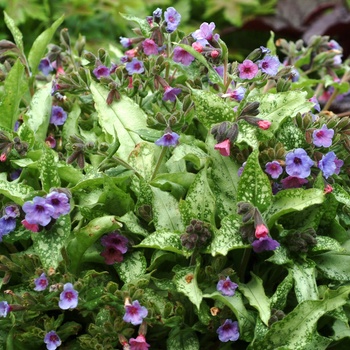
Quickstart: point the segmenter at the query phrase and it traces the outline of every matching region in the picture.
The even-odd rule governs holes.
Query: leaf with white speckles
[[[128,283],[144,275],[146,272],[147,263],[144,254],[139,251],[136,251],[131,254],[127,254],[122,262],[114,265],[115,268],[120,278],[124,283]]]
[[[60,178],[58,174],[57,168],[56,166],[58,159],[56,159],[56,154],[51,148],[45,147],[43,151],[43,154],[39,161],[40,178],[42,185],[43,189],[47,192],[52,188],[56,187],[60,187]]]
[[[258,209],[262,212],[270,205],[272,198],[272,192],[270,182],[266,174],[262,170],[259,163],[258,158],[258,151],[256,150],[251,153],[247,161],[240,179],[238,187],[237,196],[237,201],[248,202],[259,208]]]
[[[270,300],[271,309],[272,308],[274,308],[279,310],[283,310],[285,307],[287,302],[287,298],[290,291],[293,286],[293,275],[291,271],[292,270],[288,270],[288,274],[278,286],[275,292],[272,296]]]
[[[200,350],[200,345],[196,333],[190,328],[176,327],[171,329],[168,338],[166,342],[167,350]]]
[[[316,256],[312,258],[315,262],[318,270],[320,270],[324,276],[332,280],[339,281],[350,281],[350,255],[348,251],[343,253],[339,252],[331,252],[333,251],[325,253]]]
[[[26,197],[30,195],[34,190],[33,188],[27,185],[21,183],[9,182],[5,179],[0,181],[0,193],[13,201],[17,204],[22,206],[24,204]]]

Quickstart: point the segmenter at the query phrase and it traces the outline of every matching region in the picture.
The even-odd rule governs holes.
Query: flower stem
[[[238,276],[240,281],[244,281],[244,278],[246,270],[249,260],[251,253],[251,248],[246,248],[243,253],[242,259],[240,264]]]
[[[165,154],[167,149],[167,147],[163,146],[157,162],[152,175],[150,179],[150,181],[152,181],[156,175],[158,171]]]

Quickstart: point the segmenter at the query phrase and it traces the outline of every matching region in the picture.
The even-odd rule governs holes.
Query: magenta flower
[[[45,343],[48,350],[54,350],[62,344],[61,340],[55,331],[52,330],[45,335],[44,339],[44,343]]]
[[[320,128],[322,129],[317,129],[313,131],[313,144],[318,147],[330,147],[332,143],[332,139],[334,135],[334,130],[332,129],[328,129],[326,124],[322,124],[324,125]]]
[[[286,170],[287,174],[291,176],[295,176],[301,178],[305,178],[309,176],[311,172],[311,167],[314,163],[310,157],[307,154],[305,150],[301,148],[298,148],[286,154]]]
[[[338,159],[335,153],[334,152],[330,152],[325,155],[323,155],[322,159],[318,162],[318,166],[321,170],[323,174],[323,175],[326,179],[330,176],[334,174],[339,174],[341,166],[345,163],[342,160]]]
[[[145,39],[142,43],[143,50],[145,54],[149,56],[150,55],[157,55],[158,53],[158,47],[154,40],[150,39]]]
[[[54,213],[52,214],[52,218],[56,219],[62,215],[66,215],[70,212],[70,208],[69,199],[65,193],[58,193],[60,192],[53,191],[46,196],[46,202],[51,205],[54,209]]]
[[[181,20],[181,15],[172,7],[168,7],[164,14],[164,18],[166,22],[167,26],[166,29],[168,33],[171,33],[176,30]]]
[[[281,64],[277,56],[274,56],[266,55],[263,59],[258,62],[259,67],[263,73],[265,73],[271,76],[275,76],[278,72],[278,70]]]
[[[209,25],[207,22],[205,22],[200,25],[200,29],[199,29],[192,33],[192,37],[203,46],[210,44],[207,42],[210,41],[214,38],[213,32],[215,28],[215,25],[212,21]]]
[[[0,317],[6,317],[7,315],[11,310],[11,308],[7,301],[1,301],[0,304]]]
[[[179,46],[177,46],[174,48],[173,55],[173,60],[178,63],[181,63],[186,66],[190,65],[195,58],[189,53],[185,50]]]
[[[219,280],[216,287],[217,291],[221,292],[222,295],[227,296],[233,296],[235,293],[236,288],[237,290],[238,285],[230,280],[231,279],[227,276],[228,277],[224,280]]]
[[[238,321],[233,321],[229,319],[226,319],[223,325],[222,325],[218,328],[216,332],[218,335],[219,340],[222,342],[234,341],[238,340],[240,334],[239,333]]]
[[[229,156],[230,154],[230,149],[231,143],[229,139],[227,139],[219,143],[214,146],[214,149],[219,151],[222,156]]]
[[[178,140],[180,136],[177,133],[173,132],[167,132],[159,139],[155,141],[155,144],[159,146],[167,147],[171,146],[175,146],[178,144]]]
[[[61,125],[63,125],[67,118],[67,114],[63,109],[62,107],[58,106],[53,106],[52,109],[50,121],[50,123],[56,125],[56,126]]]
[[[46,202],[46,199],[38,196],[33,198],[33,202],[25,202],[22,207],[23,211],[26,213],[25,218],[26,222],[30,224],[35,224],[39,225],[44,226],[48,225],[55,211],[54,207]]]
[[[43,58],[40,62],[38,68],[42,73],[46,76],[54,69],[51,64],[50,60],[47,58]]]
[[[295,188],[299,188],[303,186],[304,184],[308,183],[308,180],[294,176],[289,176],[281,180],[282,188],[284,189]]]
[[[118,249],[113,246],[108,246],[99,254],[105,259],[105,263],[108,265],[112,265],[117,262],[122,262],[124,257],[123,258],[123,253]]]
[[[255,253],[260,253],[264,251],[272,251],[277,249],[280,245],[277,241],[268,236],[265,236],[253,241],[252,243],[252,247]]]
[[[264,130],[268,130],[270,128],[271,124],[271,122],[267,120],[260,120],[256,122],[258,123],[257,124],[260,129]]]
[[[255,236],[257,239],[262,238],[267,236],[269,231],[268,232],[268,228],[263,224],[258,224],[255,229]]]
[[[34,232],[39,232],[39,225],[37,224],[29,224],[26,220],[22,220],[21,222],[26,229],[31,231]]]
[[[173,88],[169,86],[168,85],[165,89],[165,92],[163,97],[163,101],[168,101],[175,102],[176,98],[177,95],[181,93],[182,90],[179,88]]]
[[[283,169],[279,162],[275,160],[271,162],[268,162],[265,166],[265,172],[269,174],[272,177],[270,178],[276,179],[282,174],[283,170]]]
[[[129,75],[136,74],[140,74],[144,72],[144,67],[143,62],[134,57],[133,59],[132,57],[132,61],[128,62],[125,67]]]
[[[73,309],[77,307],[78,303],[78,292],[74,289],[72,284],[67,282],[64,286],[64,290],[62,291],[60,295],[60,299],[58,304],[59,306],[62,310]]]
[[[143,318],[147,317],[148,313],[148,311],[146,307],[140,305],[140,303],[136,300],[131,303],[133,304],[126,304],[125,307],[126,312],[125,313],[123,317],[123,320],[134,325],[138,325],[142,323],[143,319]]]
[[[239,78],[244,79],[253,79],[257,74],[259,69],[257,65],[253,62],[250,60],[245,60],[242,62],[243,63],[238,65],[239,74]]]
[[[39,277],[34,280],[35,286],[34,290],[37,291],[42,291],[46,289],[48,285],[48,280],[45,273],[42,273]]]
[[[136,339],[134,338],[130,338],[129,342],[130,348],[130,350],[147,350],[150,346],[146,341],[145,336],[141,334],[139,335],[138,335]]]
[[[103,65],[98,65],[93,71],[94,74],[97,79],[100,79],[102,77],[106,77],[110,75],[110,69],[107,67]]]

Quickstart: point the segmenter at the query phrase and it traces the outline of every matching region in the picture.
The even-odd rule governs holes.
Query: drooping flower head
[[[171,146],[175,146],[178,144],[178,140],[180,136],[177,133],[173,132],[167,132],[159,139],[155,141],[155,144],[159,146],[167,147]]]
[[[38,68],[42,73],[46,76],[54,69],[51,64],[50,60],[47,58],[43,58],[40,62]]]
[[[110,69],[107,67],[101,64],[100,63],[93,71],[93,72],[96,78],[99,79],[102,77],[106,77],[110,75]]]
[[[48,225],[55,211],[54,207],[46,202],[46,199],[38,196],[35,196],[32,202],[25,202],[22,207],[23,211],[26,213],[25,218],[26,222],[30,224],[35,224],[39,225],[44,226]]]
[[[282,188],[284,189],[295,188],[299,188],[308,183],[308,180],[294,176],[289,176],[281,180]]]
[[[32,224],[28,223],[25,219],[21,221],[22,225],[28,230],[29,230],[33,232],[39,232],[40,229],[38,224]]]
[[[322,129],[317,129],[313,131],[313,144],[318,147],[330,147],[332,143],[332,139],[334,135],[334,130],[332,129],[328,129],[327,125],[325,124],[320,128]]]
[[[311,167],[314,163],[310,157],[307,154],[305,150],[301,148],[298,148],[286,154],[286,171],[288,175],[297,177],[301,178],[305,178],[309,176],[311,172]]]
[[[129,342],[130,348],[130,350],[147,350],[150,346],[146,341],[145,336],[141,334],[136,337],[138,338],[130,338]]]
[[[195,58],[189,53],[185,50],[179,46],[176,46],[174,49],[173,54],[173,58],[174,62],[180,63],[186,66],[190,65]]]
[[[258,224],[255,229],[255,237],[258,239],[264,237],[266,237],[267,236],[269,231],[268,232],[268,228],[264,225],[266,224],[260,223],[262,224]]]
[[[238,321],[233,321],[229,319],[226,319],[223,325],[220,326],[217,330],[218,337],[221,342],[235,341],[238,340],[240,334],[239,333]]]
[[[125,67],[129,75],[136,74],[140,74],[144,72],[144,67],[143,62],[134,57],[131,61],[127,63]]]
[[[267,236],[254,240],[252,243],[252,247],[255,253],[260,253],[264,251],[272,251],[278,248],[280,245],[277,241],[268,236]]]
[[[240,64],[238,66],[239,74],[239,78],[244,79],[253,79],[257,74],[259,69],[257,65],[253,62],[250,60],[245,60]]]
[[[152,55],[157,55],[158,53],[158,47],[154,40],[150,39],[145,39],[142,43],[143,50],[144,52],[147,56]]]
[[[334,152],[330,152],[325,155],[323,155],[322,159],[318,162],[318,166],[321,170],[323,174],[323,175],[326,179],[330,176],[334,174],[339,174],[341,166],[345,163],[342,160],[338,159],[335,153]]]
[[[11,308],[7,301],[1,301],[0,304],[0,317],[6,317],[8,313],[9,311],[10,313]]]
[[[201,44],[202,46],[209,45],[208,41],[209,41],[213,40],[214,36],[213,32],[215,28],[215,23],[211,22],[209,25],[207,22],[205,22],[201,24],[199,29],[192,33],[192,37],[197,40],[197,42]]]
[[[279,162],[275,160],[271,162],[268,162],[265,166],[265,172],[271,176],[271,178],[276,179],[282,174],[283,170],[283,169]]]
[[[321,109],[320,104],[318,101],[317,97],[315,96],[314,96],[310,98],[309,101],[310,102],[314,103],[314,104],[313,108],[318,112],[320,112]]]
[[[51,205],[54,209],[54,213],[52,214],[52,218],[56,219],[62,215],[67,215],[70,211],[70,207],[69,200],[68,196],[64,193],[53,191],[46,196],[46,202]]]
[[[179,88],[175,88],[168,86],[165,88],[165,92],[163,97],[163,101],[168,101],[175,102],[176,98],[176,96],[180,94],[182,90]]]
[[[170,7],[165,11],[164,16],[166,23],[167,24],[166,29],[168,33],[171,33],[176,30],[181,20],[181,15],[172,7]]]
[[[109,246],[113,246],[117,249],[123,254],[127,252],[128,248],[128,240],[126,237],[119,234],[115,232],[114,232],[107,235],[104,235],[101,239],[101,244],[106,247]]]
[[[232,90],[230,90],[226,93],[221,96],[224,97],[229,97],[239,102],[244,98],[246,92],[246,88],[245,88],[242,86],[238,86],[236,89]]]
[[[42,273],[39,277],[34,280],[35,286],[34,290],[37,291],[42,291],[46,289],[48,285],[48,280],[45,273]]]
[[[222,279],[218,281],[216,289],[223,295],[226,296],[233,296],[235,293],[236,288],[237,290],[238,285],[230,280],[229,276],[227,276],[226,279]]]
[[[126,48],[130,47],[132,44],[132,40],[129,38],[124,37],[120,37],[120,42],[123,47]]]
[[[58,126],[59,125],[63,125],[65,122],[67,118],[67,114],[63,109],[62,107],[58,106],[53,106],[52,109],[50,121],[50,123]]]
[[[266,73],[267,75],[274,76],[278,73],[278,70],[281,64],[277,56],[274,56],[266,55],[263,59],[258,62],[259,67],[263,73]]]
[[[214,146],[214,149],[219,151],[222,156],[229,156],[230,154],[230,149],[231,143],[229,139],[227,139],[219,143]]]
[[[270,128],[271,124],[271,122],[267,120],[260,120],[256,122],[258,123],[257,124],[260,129],[264,130],[268,130]]]
[[[45,343],[48,350],[54,350],[62,344],[61,340],[55,331],[52,330],[45,335],[44,339],[44,343]]]
[[[148,316],[148,311],[146,307],[140,305],[140,303],[136,300],[131,303],[133,304],[127,303],[125,306],[125,311],[126,311],[123,317],[123,320],[134,325],[138,325],[142,323],[143,319]]]
[[[64,310],[76,308],[78,304],[78,292],[74,289],[72,284],[71,283],[67,283],[65,284],[64,285],[64,289],[61,293],[60,295],[60,299],[58,304],[60,308]]]

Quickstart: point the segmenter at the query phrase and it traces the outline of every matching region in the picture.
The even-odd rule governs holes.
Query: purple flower
[[[55,148],[57,143],[55,138],[51,135],[50,134],[47,138],[46,136],[45,143],[51,148]]]
[[[222,295],[227,296],[233,296],[235,293],[235,291],[238,286],[239,285],[231,281],[229,277],[228,277],[224,280],[219,280],[216,287],[219,292],[221,292]]]
[[[186,66],[190,65],[195,58],[189,53],[185,50],[179,46],[177,46],[174,48],[173,55],[173,60],[178,63],[181,63]]]
[[[316,96],[314,96],[310,98],[309,101],[310,102],[314,103],[314,104],[313,108],[318,112],[320,112],[321,108]]]
[[[218,328],[216,332],[218,335],[219,340],[222,342],[234,341],[238,340],[240,334],[239,333],[238,321],[233,321],[229,319],[226,319],[223,325],[222,325]]]
[[[244,170],[244,168],[246,164],[246,162],[244,162],[240,168],[238,170],[237,175],[240,177],[242,174]]]
[[[0,243],[2,240],[2,236],[6,235],[15,230],[16,226],[16,219],[5,215],[6,216],[1,217],[0,220]]]
[[[14,204],[13,204],[6,206],[4,210],[5,216],[8,217],[14,218],[19,217],[20,213],[18,206]]]
[[[123,260],[123,253],[118,249],[113,246],[108,246],[99,254],[105,259],[105,263],[108,265],[112,265],[117,262],[122,262]]]
[[[229,91],[221,96],[224,97],[229,97],[236,100],[236,101],[240,102],[244,97],[246,92],[246,88],[240,86],[233,90]]]
[[[65,193],[61,193],[54,191],[53,191],[46,196],[46,202],[54,208],[54,212],[51,216],[53,217],[51,218],[57,219],[59,216],[68,214],[70,212],[70,208],[69,199]]]
[[[124,37],[120,37],[120,42],[123,47],[126,48],[130,47],[132,44],[132,40],[129,38]]]
[[[345,163],[342,160],[338,159],[335,153],[334,152],[330,152],[325,155],[323,155],[322,159],[318,162],[318,166],[321,170],[323,174],[323,175],[326,179],[330,176],[334,174],[339,174],[341,166]]]
[[[110,69],[107,67],[103,65],[98,65],[93,71],[93,72],[97,79],[100,79],[102,77],[106,77],[110,75]]]
[[[1,301],[0,304],[0,317],[6,317],[8,313],[9,311],[10,313],[11,308],[9,304],[8,305],[7,301]]]
[[[220,66],[214,67],[215,71],[219,74],[219,76],[223,77],[224,70],[224,66],[222,65]]]
[[[128,243],[128,239],[124,236],[121,235],[117,233],[111,233],[107,235],[104,235],[101,239],[101,244],[105,247],[111,246],[115,247],[115,249],[119,250],[122,254],[126,253],[128,249],[127,245]]]
[[[169,147],[170,146],[176,146],[178,143],[179,136],[177,133],[173,132],[167,132],[159,139],[155,141],[155,144],[159,146]]]
[[[253,249],[255,253],[260,253],[264,251],[271,251],[277,249],[280,245],[277,241],[268,236],[265,236],[253,241],[252,244]]]
[[[199,29],[192,33],[192,37],[198,41],[202,46],[208,45],[209,44],[208,41],[211,41],[213,38],[214,37],[213,32],[215,28],[215,25],[212,21],[209,25],[207,22],[205,22],[200,25],[200,29]]]
[[[294,176],[289,176],[281,180],[282,188],[284,189],[295,188],[299,188],[305,184],[308,183],[308,180]]]
[[[148,313],[148,311],[146,307],[140,305],[140,303],[136,300],[131,303],[133,304],[127,304],[125,305],[125,309],[126,311],[124,317],[123,315],[123,320],[134,325],[138,325],[142,323],[143,318],[147,317]]]
[[[277,56],[274,56],[266,55],[263,59],[258,62],[259,67],[263,73],[265,73],[271,76],[275,76],[277,74],[278,70],[278,69],[281,64]]]
[[[34,290],[37,291],[42,291],[46,289],[48,285],[48,280],[45,273],[42,273],[39,277],[34,280],[35,286]]]
[[[45,343],[48,350],[54,350],[62,344],[61,340],[55,331],[52,330],[45,335],[44,339],[44,343]]]
[[[53,72],[53,68],[49,59],[47,58],[43,58],[40,62],[38,68],[46,77],[52,70]]]
[[[153,11],[153,17],[156,21],[157,20],[161,19],[162,14],[162,10],[161,8],[157,8],[157,9]]]
[[[165,89],[165,92],[163,97],[163,101],[168,101],[175,102],[176,98],[177,95],[181,93],[182,90],[179,88],[173,88],[169,86],[168,85]]]
[[[26,222],[30,224],[37,224],[43,226],[48,225],[51,220],[51,218],[55,211],[54,207],[46,202],[46,199],[38,196],[33,198],[33,202],[24,202],[22,209],[26,213],[25,218]]]
[[[50,121],[51,124],[58,125],[63,125],[67,118],[67,113],[64,111],[62,107],[58,106],[53,106],[52,109]]]
[[[250,60],[245,60],[242,62],[243,63],[238,65],[239,75],[240,78],[243,79],[251,79],[255,77],[257,75],[258,71],[258,66]]]
[[[342,51],[342,48],[337,41],[333,40],[330,40],[328,43],[328,47],[331,49]]]
[[[136,339],[134,338],[130,338],[129,342],[130,348],[130,350],[147,350],[150,346],[146,341],[145,336],[141,334],[139,335],[138,335]]]
[[[318,147],[330,147],[332,143],[332,139],[334,135],[334,130],[332,129],[328,129],[326,124],[322,124],[324,125],[320,128],[322,129],[317,129],[313,131],[313,144]]]
[[[283,170],[283,169],[279,162],[275,160],[271,162],[268,162],[265,166],[265,172],[269,174],[272,177],[270,178],[276,179],[282,174]]]
[[[129,75],[136,74],[140,74],[144,72],[144,67],[143,62],[134,57],[131,62],[128,62],[125,67],[128,72]]]
[[[60,296],[60,300],[58,304],[60,308],[64,310],[76,308],[78,304],[78,292],[74,289],[72,284],[67,282],[64,286],[64,290],[61,292]]]
[[[287,174],[291,176],[295,176],[301,178],[305,178],[309,176],[311,172],[311,167],[314,163],[310,157],[307,154],[305,150],[301,148],[298,148],[293,151],[289,152],[286,156],[286,170]]]
[[[143,50],[146,55],[157,55],[158,53],[158,47],[154,40],[150,39],[145,39],[142,43]]]
[[[181,15],[172,7],[168,7],[164,14],[164,16],[165,20],[167,24],[167,25],[166,29],[168,33],[171,33],[176,30],[181,20]]]

